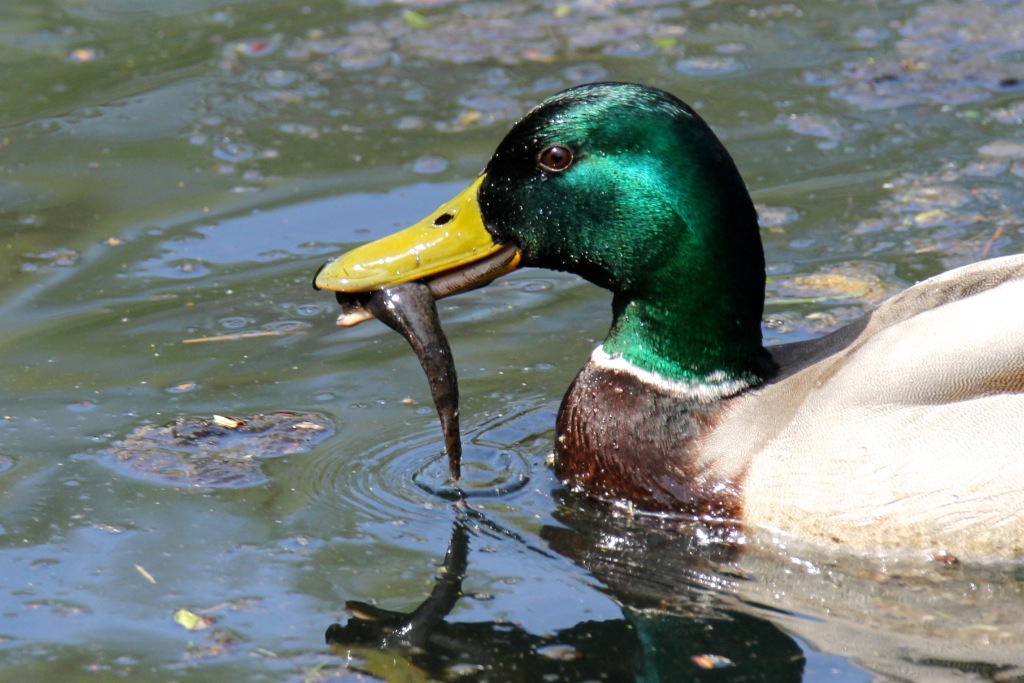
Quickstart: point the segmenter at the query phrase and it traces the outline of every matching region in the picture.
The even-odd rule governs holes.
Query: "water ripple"
[[[552,411],[546,407],[529,406],[496,416],[464,433],[463,476],[458,484],[451,481],[439,431],[432,425],[403,439],[387,442],[341,458],[336,451],[324,454],[309,464],[299,485],[318,503],[357,512],[359,516],[380,519],[412,519],[432,516],[431,510],[457,500],[492,499],[512,495],[528,486],[536,467],[543,467],[543,458],[550,445],[550,429],[554,422]]]

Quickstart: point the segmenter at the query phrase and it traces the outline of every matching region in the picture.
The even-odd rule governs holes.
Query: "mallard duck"
[[[819,339],[767,348],[762,343],[765,266],[756,210],[729,152],[695,110],[667,92],[637,84],[599,83],[574,87],[545,100],[512,127],[479,177],[454,199],[408,229],[356,249],[325,264],[316,275],[314,287],[345,293],[369,292],[404,281],[423,280],[440,296],[479,286],[522,265],[573,272],[613,293],[611,329],[564,396],[558,415],[553,467],[565,485],[595,499],[636,510],[686,515],[859,553],[945,554],[963,559],[1024,556],[1024,255],[996,258],[935,276],[888,300],[858,321]]]

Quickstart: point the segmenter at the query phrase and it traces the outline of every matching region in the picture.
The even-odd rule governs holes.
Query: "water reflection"
[[[724,668],[729,670],[727,678],[754,681],[800,681],[805,663],[801,649],[792,638],[765,619],[724,609],[710,592],[694,583],[681,584],[679,593],[666,586],[663,594],[619,590],[619,579],[647,576],[644,567],[628,561],[607,563],[608,537],[593,530],[546,526],[543,535],[552,548],[594,571],[603,580],[602,567],[630,568],[627,572],[610,571],[609,591],[622,603],[623,619],[585,622],[551,633],[533,633],[513,623],[493,621],[468,623],[450,622],[447,618],[462,596],[462,584],[469,568],[470,538],[488,523],[470,511],[459,513],[440,574],[430,596],[411,613],[384,610],[363,602],[349,601],[345,606],[354,616],[345,624],[331,624],[325,637],[333,653],[359,660],[358,667],[389,680],[408,668],[432,678],[449,678],[456,674],[464,680],[491,680],[497,671],[505,681],[574,680],[721,680]],[[699,553],[678,555],[681,560],[705,561]],[[618,550],[637,551],[630,541]],[[392,657],[375,656],[376,650],[387,650]],[[673,601],[675,609],[665,609],[667,599]]]
[[[809,663],[803,650],[840,654],[887,680],[939,681],[954,680],[1024,681],[1024,606],[1019,569],[967,568],[942,562],[929,567],[868,564],[855,558],[807,560],[754,545],[743,549],[706,537],[697,529],[666,528],[665,524],[610,518],[563,496],[556,516],[562,525],[545,525],[540,534],[550,549],[588,570],[621,607],[623,619],[584,621],[552,633],[535,633],[508,621],[459,622],[448,617],[461,599],[475,538],[501,536],[518,543],[524,542],[470,508],[460,505],[444,563],[429,598],[409,614],[350,600],[345,607],[354,615],[344,624],[332,624],[325,634],[332,653],[349,658],[351,666],[388,680],[411,672],[428,679],[493,680],[497,672],[507,681],[567,680],[658,681],[669,680],[802,681]]]

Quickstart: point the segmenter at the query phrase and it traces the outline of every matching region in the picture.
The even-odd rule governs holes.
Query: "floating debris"
[[[938,270],[949,269],[984,258],[1019,251],[1024,229],[1024,187],[1014,182],[987,182],[1024,166],[1024,145],[1008,140],[997,140],[980,146],[975,157],[944,162],[932,172],[901,174],[884,184],[889,195],[878,203],[878,216],[862,219],[850,233],[855,250],[868,255],[885,254],[887,260],[903,255],[934,255],[939,265],[915,260],[904,260],[911,268],[922,267],[922,277]]]
[[[712,654],[699,654],[691,657],[691,659],[699,668],[707,670],[725,668],[734,666],[734,662],[730,659],[724,656]]]
[[[187,344],[211,342],[232,341],[264,337],[275,337],[287,335],[304,333],[305,329],[276,329],[274,330],[267,330],[244,332],[231,334],[217,335],[208,337],[192,338],[182,340],[182,343]]]
[[[35,271],[42,267],[70,267],[77,264],[81,254],[76,250],[65,248],[55,248],[35,254],[25,254],[27,261],[22,263],[22,270],[27,271]]]
[[[874,48],[863,60],[846,62],[839,75],[814,74],[807,80],[830,86],[832,94],[864,110],[876,110],[923,103],[960,104],[985,100],[1000,92],[1013,90],[1021,86],[1020,61],[1015,58],[1024,48],[1024,34],[1019,30],[1024,21],[1024,4],[1012,2],[937,3],[921,5],[914,16],[898,27],[899,38],[894,56],[879,56]]]
[[[236,429],[245,425],[245,421],[216,414],[213,414],[213,424],[229,429]]]
[[[163,426],[142,425],[107,449],[107,453],[134,474],[169,485],[202,488],[238,488],[264,484],[268,479],[262,469],[261,460],[305,452],[332,433],[334,428],[324,417],[313,413],[278,412],[241,419],[216,416],[212,418],[183,417]]]
[[[780,305],[838,303],[858,303],[866,307],[879,303],[901,289],[901,283],[894,281],[887,268],[869,263],[852,262],[826,267],[815,273],[792,275],[773,276],[766,286],[766,305]]]
[[[157,582],[156,580],[145,568],[138,564],[134,564],[134,568],[150,583],[155,585]]]
[[[72,50],[68,56],[69,61],[80,63],[86,63],[96,61],[99,56],[99,53],[97,49],[92,47],[83,47]]]
[[[573,646],[568,644],[551,644],[536,648],[536,653],[541,656],[555,661],[568,662],[577,660],[582,657],[581,653]]]
[[[208,629],[214,623],[213,619],[198,615],[186,609],[183,608],[176,611],[173,616],[174,621],[188,630],[192,631]]]
[[[959,558],[946,550],[940,550],[931,555],[934,562],[949,566],[955,566],[960,564]]]

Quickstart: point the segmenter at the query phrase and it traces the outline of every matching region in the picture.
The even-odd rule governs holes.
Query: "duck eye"
[[[556,173],[565,171],[572,164],[574,157],[572,150],[567,147],[559,145],[553,145],[544,149],[538,156],[538,165],[543,169],[547,171]]]

